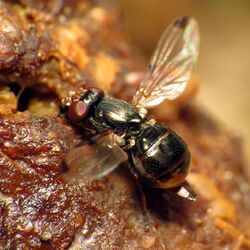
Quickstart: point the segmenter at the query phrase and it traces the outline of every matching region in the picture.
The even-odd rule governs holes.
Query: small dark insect
[[[191,200],[195,200],[195,195],[191,188],[185,180],[190,168],[190,153],[185,143],[179,135],[164,125],[155,124],[154,120],[147,118],[147,109],[154,107],[166,99],[173,100],[182,94],[189,80],[198,55],[199,45],[199,31],[197,23],[192,17],[180,17],[165,30],[151,59],[148,69],[133,99],[131,104],[122,100],[106,96],[102,90],[94,88],[86,88],[81,90],[73,96],[63,99],[62,111],[70,122],[78,125],[84,129],[91,129],[97,134],[93,138],[94,143],[85,145],[74,149],[67,154],[65,161],[69,167],[69,171],[76,171],[71,175],[67,173],[67,178],[74,183],[75,175],[84,182],[89,182],[106,175],[116,168],[120,163],[128,159],[130,169],[137,181],[140,194],[142,199],[145,218],[147,221],[146,203],[144,194],[141,185],[141,180],[156,188],[165,189],[176,187],[178,195]]]

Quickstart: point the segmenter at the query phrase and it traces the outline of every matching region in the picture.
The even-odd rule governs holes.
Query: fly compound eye
[[[86,103],[82,101],[74,101],[76,102],[72,102],[72,103],[69,107],[67,113],[67,115],[71,122],[78,123],[83,121],[87,115],[88,111],[88,107]]]

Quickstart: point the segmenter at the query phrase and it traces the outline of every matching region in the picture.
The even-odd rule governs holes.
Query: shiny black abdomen
[[[104,126],[105,127],[109,127],[112,129],[120,131],[137,126],[140,126],[142,119],[141,117],[134,107],[130,104],[129,103],[119,99],[111,98],[103,98],[98,104],[95,110],[94,119],[96,123]]]
[[[133,154],[137,171],[145,178],[147,182],[156,187],[163,188],[173,187],[179,185],[185,178],[187,174],[189,169],[190,159],[190,154],[184,141],[174,132],[168,128],[162,125],[155,125],[149,127],[145,129],[141,135],[137,138],[136,143],[133,149]]]

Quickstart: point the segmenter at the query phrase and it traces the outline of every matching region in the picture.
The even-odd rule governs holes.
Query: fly
[[[102,90],[95,88],[85,88],[81,89],[71,97],[67,97],[62,100],[62,111],[70,122],[86,130],[92,130],[96,134],[93,138],[93,143],[81,146],[74,149],[67,154],[65,161],[70,171],[66,175],[69,181],[73,182],[80,178],[83,183],[90,182],[106,175],[115,169],[121,163],[128,159],[130,171],[137,181],[138,189],[143,202],[144,217],[147,223],[146,201],[141,185],[142,180],[155,188],[166,189],[178,187],[177,194],[190,200],[195,200],[195,194],[185,179],[190,169],[191,156],[186,144],[178,134],[165,125],[155,124],[154,120],[150,120],[147,116],[147,109],[155,107],[166,99],[172,100],[180,96],[184,91],[189,80],[198,56],[199,48],[199,31],[197,21],[190,17],[180,17],[171,24],[164,32],[149,63],[148,69],[133,99],[131,104],[122,100],[107,96]]]

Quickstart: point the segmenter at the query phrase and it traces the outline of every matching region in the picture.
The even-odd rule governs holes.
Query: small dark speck
[[[179,18],[175,21],[174,25],[175,27],[185,29],[186,26],[188,22],[189,18],[188,16],[183,16]]]

